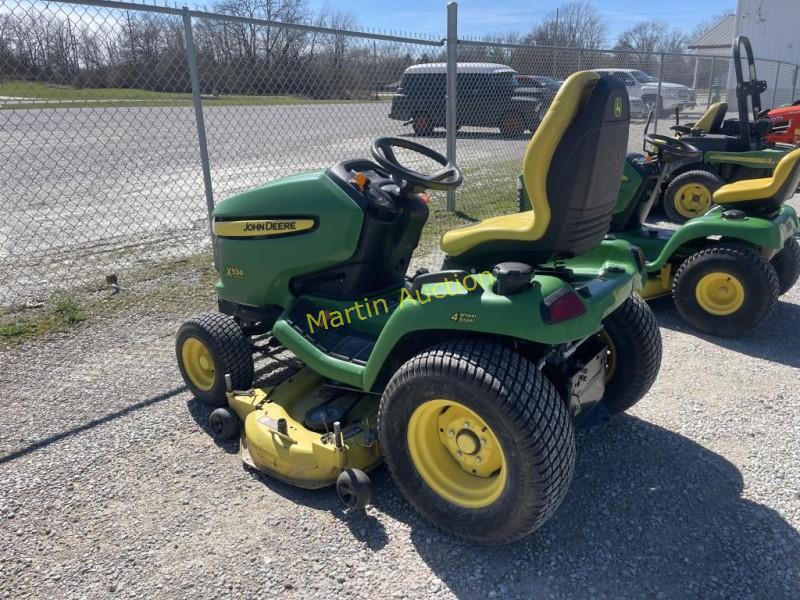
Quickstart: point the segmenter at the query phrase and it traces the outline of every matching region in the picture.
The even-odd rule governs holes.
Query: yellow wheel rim
[[[675,195],[674,204],[678,213],[687,218],[692,218],[705,213],[710,209],[712,202],[712,194],[710,190],[702,184],[694,183],[688,183],[679,187]]]
[[[212,389],[215,379],[215,365],[210,351],[203,341],[193,337],[189,337],[184,342],[181,351],[182,362],[186,373],[194,386],[201,391],[208,391]]]
[[[724,316],[733,314],[739,310],[743,304],[745,299],[744,287],[738,278],[728,273],[722,272],[712,272],[702,277],[698,282],[695,289],[696,300],[703,310],[713,315]]]
[[[469,508],[481,508],[491,504],[497,500],[505,488],[507,480],[507,467],[503,451],[494,433],[477,413],[458,402],[442,399],[426,401],[414,410],[408,424],[407,440],[412,462],[422,478],[435,493],[452,504]]]
[[[607,344],[608,348],[607,353],[607,357],[606,370],[604,378],[604,381],[607,385],[613,377],[617,367],[617,351],[615,345],[607,331],[603,330],[600,335],[602,341]]]

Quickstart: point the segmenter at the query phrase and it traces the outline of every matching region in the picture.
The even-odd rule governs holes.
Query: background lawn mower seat
[[[625,85],[615,77],[584,71],[571,75],[558,92],[527,148],[523,162],[523,182],[533,210],[490,218],[475,224],[449,231],[442,236],[441,245],[450,262],[490,267],[504,261],[521,261],[536,265],[554,258],[575,256],[599,245],[608,231],[621,179],[627,148],[629,121],[629,102]]]
[[[718,102],[711,105],[704,114],[692,127],[700,130],[705,133],[709,133],[716,134],[721,132],[721,127],[727,112],[728,105],[724,102]]]
[[[778,210],[782,204],[792,197],[800,183],[800,147],[783,156],[776,166],[771,177],[740,180],[723,186],[716,190],[713,196],[713,202],[727,209],[739,209],[772,213]]]

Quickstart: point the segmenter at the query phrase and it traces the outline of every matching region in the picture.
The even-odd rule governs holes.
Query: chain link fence
[[[5,307],[41,301],[64,289],[96,288],[117,277],[122,282],[156,265],[210,253],[209,208],[221,200],[269,179],[329,166],[343,159],[368,155],[372,139],[385,135],[408,136],[456,158],[466,180],[455,196],[432,193],[431,216],[416,259],[419,266],[439,266],[439,235],[450,228],[517,209],[516,181],[525,147],[563,79],[580,69],[605,69],[628,81],[633,111],[629,150],[641,150],[644,117],[650,109],[658,109],[656,127],[666,130],[677,112],[682,120],[696,120],[712,102],[726,99],[735,111],[732,66],[729,58],[503,44],[450,38],[451,64],[458,63],[454,100],[456,120],[447,131],[447,40],[349,30],[346,23],[321,17],[311,24],[290,13],[275,21],[246,1],[218,13],[99,0],[77,3],[0,0],[0,241],[0,305]],[[795,98],[798,66],[759,60],[759,77],[769,82],[763,105],[774,106]]]

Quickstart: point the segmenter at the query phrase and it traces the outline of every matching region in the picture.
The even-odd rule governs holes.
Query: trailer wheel
[[[432,133],[434,128],[430,118],[427,114],[416,114],[412,121],[412,128],[416,135],[421,136],[429,135]]]
[[[527,359],[506,346],[480,339],[463,339],[438,344],[408,360],[392,377],[380,401],[378,421],[380,444],[393,479],[408,502],[435,526],[472,542],[484,544],[508,543],[530,534],[550,518],[564,498],[573,474],[575,459],[575,434],[566,406],[551,382]]]

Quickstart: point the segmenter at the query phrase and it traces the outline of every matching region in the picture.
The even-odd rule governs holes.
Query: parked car
[[[521,97],[526,96],[536,97],[541,100],[540,115],[543,115],[547,110],[561,85],[558,81],[544,76],[522,75],[516,75],[518,86],[514,94]],[[538,121],[534,125],[538,125]]]
[[[537,126],[544,105],[542,95],[519,87],[515,70],[505,65],[490,63],[457,63],[457,99],[456,104],[457,126],[499,128],[504,135],[518,135]],[[437,127],[444,127],[446,123],[446,63],[427,63],[411,66],[406,70],[392,100],[389,118],[411,124],[416,135],[428,135]]]
[[[646,112],[658,108],[658,112],[672,112],[676,109],[681,110],[696,105],[696,91],[684,85],[666,82],[661,82],[660,99],[658,91],[659,85],[658,79],[640,70],[630,69],[595,69],[596,72],[602,75],[609,74],[618,78],[625,84],[631,99],[636,98],[642,101],[642,110]]]
[[[530,75],[517,75],[517,81],[521,87],[525,87],[542,88],[551,90],[557,92],[563,82],[554,79],[546,76]]]

